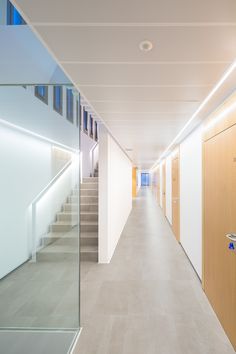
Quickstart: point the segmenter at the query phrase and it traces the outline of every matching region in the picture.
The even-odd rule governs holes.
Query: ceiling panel
[[[128,22],[135,23],[148,23],[184,22],[234,22],[236,18],[236,4],[235,0],[180,0],[176,1],[170,0],[128,0],[101,0],[97,1],[93,0],[80,1],[76,0],[20,0],[14,0],[18,5],[30,19],[33,22],[38,22],[43,23],[47,22],[78,23],[124,23]]]
[[[226,64],[175,64],[171,65],[165,64],[150,64],[145,66],[141,64],[124,64],[126,65],[114,64],[109,65],[101,64],[96,64],[92,65],[88,64],[78,64],[74,65],[70,64],[63,64],[65,69],[74,80],[78,86],[83,85],[111,85],[115,84],[120,85],[196,85],[213,85],[218,80],[225,70],[227,66]]]
[[[209,92],[212,87],[211,85],[208,85],[200,87],[191,87],[191,89],[188,87],[147,87],[138,87],[134,86],[130,87],[114,87],[110,86],[106,87],[89,87],[80,85],[85,96],[90,98],[90,101],[93,105],[94,101],[111,101],[116,102],[123,101],[121,102],[137,101],[141,100],[146,101],[181,101],[185,100],[202,101],[206,96]]]
[[[147,112],[153,112],[160,113],[158,112],[173,113],[192,113],[198,106],[200,102],[188,102],[184,101],[176,102],[159,102],[151,101],[153,102],[137,101],[131,101],[127,102],[95,102],[93,105],[97,112],[101,114],[111,112],[119,113],[138,112],[144,113]]]
[[[236,26],[219,27],[191,27],[187,29],[184,27],[165,27],[161,28],[153,27],[111,27],[108,32],[107,27],[66,27],[60,26],[50,27],[46,26],[41,28],[35,27],[47,41],[50,47],[61,61],[98,62],[124,62],[128,61],[135,62],[168,61],[210,61],[214,62],[221,61],[230,62],[234,59],[236,43]],[[148,53],[140,51],[139,47],[139,43],[147,38],[153,43],[153,50]],[[221,51],[217,50],[221,46]],[[78,42],[78,46],[74,45]]]
[[[133,148],[128,154],[139,167],[149,168],[175,137],[236,57],[236,0],[149,0],[145,1],[137,0],[88,0],[84,1],[80,0],[13,0],[27,20],[83,95],[90,106],[89,110],[95,109],[123,148]],[[143,40],[150,40],[154,48],[149,52],[139,51],[139,43]]]

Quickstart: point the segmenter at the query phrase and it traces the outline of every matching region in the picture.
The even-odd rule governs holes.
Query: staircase
[[[67,200],[62,207],[62,211],[57,213],[55,222],[50,225],[50,231],[43,239],[43,247],[37,254],[37,261],[62,261],[66,260],[71,261],[76,261],[78,258],[78,202],[79,192],[78,188],[73,190],[70,196],[68,196]],[[89,177],[83,179],[80,191],[80,260],[98,262],[98,177]]]
[[[80,235],[81,261],[98,261],[98,177],[88,177],[83,179],[83,183],[81,184],[80,197]]]

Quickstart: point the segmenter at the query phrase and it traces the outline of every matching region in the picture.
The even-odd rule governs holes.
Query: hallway
[[[83,329],[75,351],[76,354],[234,354],[233,349],[211,307],[201,287],[201,283],[181,247],[177,243],[168,224],[149,189],[142,189],[134,202],[134,207],[123,232],[111,263],[107,265],[83,263],[81,273],[81,325]]]

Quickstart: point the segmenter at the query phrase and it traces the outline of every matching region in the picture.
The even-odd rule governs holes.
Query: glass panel
[[[54,103],[53,101],[54,110],[61,114],[62,114],[62,105],[63,95],[63,91],[62,86],[54,86],[54,91],[53,89],[54,97]]]
[[[79,175],[79,127],[71,126],[66,117],[59,114],[53,109],[53,86],[46,87],[42,85],[37,85],[38,91],[43,95],[47,90],[49,99],[48,105],[44,105],[34,96],[35,86],[0,87],[0,116],[5,118],[0,120],[0,158],[1,162],[0,191],[1,198],[0,251],[0,329],[16,329],[77,331],[79,327],[79,189],[80,182]],[[58,124],[60,120],[61,132],[58,136]],[[63,136],[63,125],[66,132]]]
[[[83,107],[83,128],[84,132],[86,132],[87,134],[88,130],[88,113]]]
[[[73,93],[72,89],[67,89],[67,119],[71,122],[73,122],[73,112],[74,112],[73,108],[74,102],[73,97]]]
[[[90,135],[93,139],[93,119],[91,115],[90,118]]]
[[[95,127],[94,125],[95,133],[95,140],[98,141],[98,125],[96,121],[95,122]]]
[[[7,2],[7,25],[25,25],[26,23],[22,17],[16,9],[11,3],[9,0]]]
[[[76,90],[43,45],[28,27],[22,31],[18,26],[6,27],[7,24],[21,25],[26,23],[11,3],[6,0],[0,0],[0,11],[4,36],[2,52],[0,87],[0,159],[1,163],[0,186],[1,203],[0,208],[1,219],[0,226],[0,353],[15,352],[29,354],[30,344],[34,343],[34,354],[42,352],[42,342],[50,353],[64,354],[69,348],[79,329],[79,198],[80,188],[79,163],[80,129],[67,119],[67,110],[62,108],[63,100],[62,93],[71,87],[69,95],[68,116],[73,118],[73,94]],[[17,48],[17,55],[11,56],[10,48]],[[55,343],[60,343],[55,350]],[[7,342],[5,335],[7,329]]]
[[[48,102],[48,87],[44,85],[40,85],[35,87],[35,96],[37,97],[45,103],[47,104]]]

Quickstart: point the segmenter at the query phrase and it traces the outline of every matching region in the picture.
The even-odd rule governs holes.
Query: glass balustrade
[[[60,331],[75,333],[79,330],[79,189],[80,182],[79,160],[79,147],[80,125],[76,121],[76,107],[80,107],[79,95],[75,94],[72,99],[74,107],[74,116],[68,122],[66,104],[66,91],[69,87],[61,85],[59,89],[54,89],[54,85],[48,85],[42,93],[48,95],[46,104],[35,93],[35,87],[42,87],[42,82],[35,85],[0,86],[0,159],[1,163],[0,186],[1,201],[0,206],[0,331],[6,330]],[[61,94],[56,99],[56,103],[60,110],[55,110],[55,100],[53,93]]]

